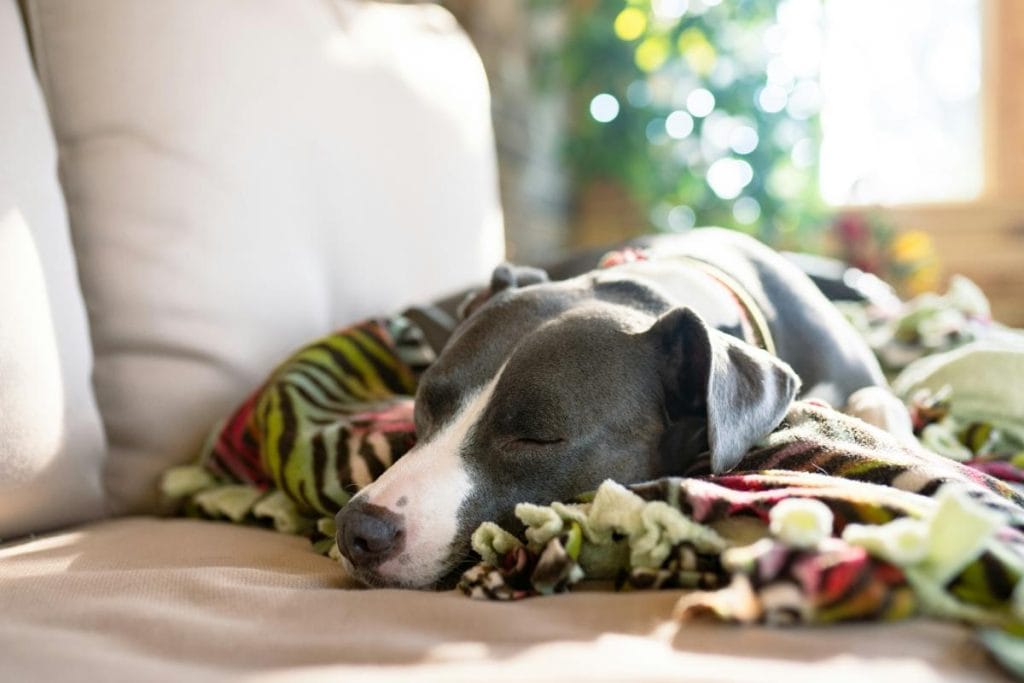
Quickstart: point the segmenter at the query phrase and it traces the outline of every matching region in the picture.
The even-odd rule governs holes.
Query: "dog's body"
[[[514,525],[511,512],[517,502],[549,503],[593,488],[608,477],[626,483],[689,472],[704,462],[714,472],[729,471],[754,443],[778,426],[795,396],[819,398],[843,407],[853,396],[860,412],[904,430],[901,408],[886,390],[883,375],[868,347],[800,269],[757,241],[730,231],[707,229],[659,241],[640,259],[551,283],[542,271],[501,266],[495,273],[488,298],[460,326],[421,381],[416,402],[417,447],[356,496],[338,515],[338,543],[354,574],[371,585],[429,587],[443,580],[467,557],[470,532],[485,519]]]

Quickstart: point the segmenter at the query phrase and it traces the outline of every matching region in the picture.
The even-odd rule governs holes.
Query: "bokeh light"
[[[649,121],[645,128],[645,137],[649,143],[656,145],[665,142],[668,138],[666,127],[666,119],[656,118]]]
[[[713,163],[709,168],[706,176],[708,184],[716,195],[723,199],[735,199],[753,179],[753,170],[748,162],[731,158],[723,158]]]
[[[808,181],[807,176],[796,169],[789,163],[776,166],[768,177],[768,189],[772,194],[785,200],[795,199]]]
[[[717,53],[715,49],[703,32],[696,26],[683,31],[678,38],[677,45],[679,51],[685,59],[689,67],[696,73],[702,76],[707,76],[712,70],[716,63]]]
[[[652,10],[656,19],[663,21],[668,21],[677,20],[685,14],[688,8],[689,4],[687,0],[652,0]]]
[[[751,225],[757,222],[761,215],[761,208],[759,203],[751,197],[740,197],[734,202],[732,212],[734,217],[740,224],[747,225]]]
[[[701,140],[704,145],[706,158],[710,160],[719,158],[725,154],[729,147],[729,138],[737,125],[737,121],[722,111],[715,111],[705,119],[701,132]]]
[[[788,95],[785,89],[778,85],[772,84],[768,84],[759,91],[757,97],[757,104],[760,109],[767,113],[776,113],[782,111],[786,106],[788,99]]]
[[[662,36],[652,36],[643,40],[637,47],[635,53],[635,62],[638,68],[645,72],[651,72],[657,70],[666,62],[670,55],[671,47],[667,39]]]
[[[694,119],[686,112],[677,110],[669,114],[665,121],[665,131],[669,137],[676,139],[683,139],[690,135],[694,129]]]
[[[684,205],[673,207],[669,212],[667,218],[669,229],[678,232],[682,232],[694,227],[696,220],[696,215],[692,208]]]
[[[627,101],[631,106],[640,108],[648,106],[651,102],[651,97],[650,90],[647,83],[641,80],[636,80],[627,85],[626,96]]]
[[[729,141],[730,148],[737,154],[744,155],[749,154],[757,148],[759,141],[759,137],[757,131],[749,125],[742,125],[735,128],[731,131]]]
[[[715,97],[710,91],[704,88],[699,88],[692,91],[686,98],[686,108],[694,117],[701,118],[706,116],[714,110],[715,104]]]
[[[640,9],[635,7],[627,7],[620,12],[616,18],[613,25],[615,33],[619,39],[626,41],[631,41],[636,39],[643,35],[647,27],[647,14]]]
[[[593,119],[601,123],[606,123],[612,121],[619,115],[620,109],[620,105],[617,99],[612,95],[608,93],[600,93],[592,98],[590,105],[590,113]]]

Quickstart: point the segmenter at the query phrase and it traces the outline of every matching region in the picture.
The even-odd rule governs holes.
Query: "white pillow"
[[[112,449],[105,480],[119,511],[152,509],[158,475],[165,467],[194,458],[208,429],[261,381],[274,364],[300,345],[339,326],[483,281],[504,251],[486,80],[477,55],[450,15],[436,6],[400,6],[341,0],[89,0],[29,0],[33,40],[62,155],[62,173],[96,349],[95,387]]]
[[[105,449],[104,438],[90,383],[92,360],[84,308],[77,280],[63,200],[57,179],[57,154],[46,111],[34,74],[15,0],[0,0],[0,243],[0,540],[100,516],[104,508],[100,476]]]

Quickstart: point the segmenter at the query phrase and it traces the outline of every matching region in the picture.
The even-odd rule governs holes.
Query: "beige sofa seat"
[[[625,594],[591,592],[532,599],[513,604],[475,602],[459,594],[357,589],[336,563],[314,553],[306,540],[257,529],[201,521],[125,518],[0,547],[0,680],[124,681],[155,680],[369,680],[450,681],[541,680],[582,681],[625,680],[776,681],[868,680],[873,681],[1001,680],[964,628],[932,622],[784,629],[748,629],[704,623],[678,627],[669,619],[678,591]]]

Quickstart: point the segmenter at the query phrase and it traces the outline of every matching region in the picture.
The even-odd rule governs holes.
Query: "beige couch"
[[[678,593],[582,593],[510,604],[475,603],[457,594],[361,590],[303,540],[256,529],[155,517],[157,473],[194,456],[206,432],[290,349],[337,326],[481,281],[501,255],[502,241],[486,83],[471,45],[444,11],[434,6],[382,6],[348,0],[29,0],[0,2],[0,539],[0,681],[45,680],[549,680],[972,680],[1000,678],[962,628],[929,622],[782,630],[675,624],[669,617]]]

